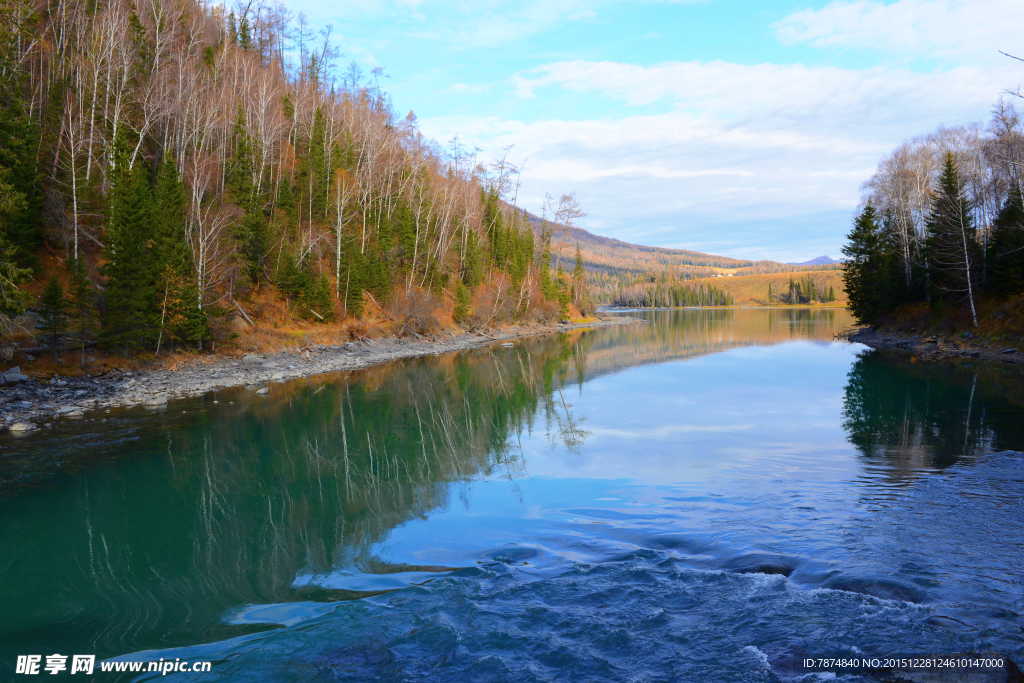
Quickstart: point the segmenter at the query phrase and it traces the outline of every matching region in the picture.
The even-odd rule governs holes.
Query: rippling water
[[[924,364],[831,340],[851,320],[843,310],[644,311],[650,325],[598,329],[371,368],[357,373],[273,385],[268,399],[240,389],[150,413],[140,410],[0,443],[0,671],[11,672],[15,653],[96,653],[98,657],[212,659],[213,673],[180,675],[181,680],[798,681],[793,656],[921,653],[992,649],[1024,659],[1024,526],[1022,457],[998,451],[1024,448],[1024,381],[1018,368]]]

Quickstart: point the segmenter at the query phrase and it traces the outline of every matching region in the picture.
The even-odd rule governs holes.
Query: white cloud
[[[501,119],[438,118],[422,122],[428,134],[446,140],[457,131],[467,144],[480,146],[486,159],[511,143],[517,156],[529,159],[520,196],[527,208],[537,210],[545,192],[577,191],[590,215],[585,227],[601,234],[632,241],[645,232],[664,246],[680,246],[739,256],[794,253],[778,250],[778,230],[791,229],[794,241],[815,241],[807,251],[836,253],[860,195],[859,187],[881,157],[905,138],[927,132],[939,123],[954,124],[983,116],[1006,83],[1008,73],[971,67],[922,74],[905,69],[848,69],[794,65],[677,62],[652,66],[579,60],[551,64],[516,75],[512,85],[523,96],[545,95],[552,88],[590,100],[604,97],[634,105],[663,104],[663,113],[585,120],[546,119],[527,123]]]
[[[807,43],[820,48],[833,47],[883,51],[909,57],[968,57],[972,63],[1005,60],[997,51],[1021,51],[1024,46],[1024,3],[1019,0],[901,0],[888,4],[872,0],[835,0],[819,10],[809,9],[793,13],[773,25],[777,36],[784,44]]]

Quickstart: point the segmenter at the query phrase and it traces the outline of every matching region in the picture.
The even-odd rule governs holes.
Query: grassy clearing
[[[842,271],[832,270],[795,273],[780,273],[745,275],[738,275],[730,277],[705,278],[691,281],[690,284],[706,284],[725,289],[734,297],[736,305],[751,306],[781,305],[777,302],[769,302],[768,297],[769,283],[775,295],[788,292],[790,278],[797,279],[811,277],[821,291],[831,286],[835,290],[836,302],[817,306],[844,307],[848,306],[848,298],[843,288]]]

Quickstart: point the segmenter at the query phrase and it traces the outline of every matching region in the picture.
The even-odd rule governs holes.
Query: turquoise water
[[[793,656],[916,653],[995,649],[1019,659],[1024,655],[1022,466],[1020,456],[991,454],[1024,447],[1024,385],[1018,368],[923,364],[832,339],[851,320],[845,311],[808,309],[643,311],[648,324],[586,330],[274,386],[266,399],[242,388],[148,413],[140,409],[24,437],[3,436],[0,469],[0,673],[6,680],[17,654],[95,654],[99,657],[213,659],[210,674],[179,674],[180,680],[558,680],[799,681]]]

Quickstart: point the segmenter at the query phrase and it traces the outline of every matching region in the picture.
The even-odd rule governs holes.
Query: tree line
[[[229,9],[188,0],[2,0],[0,22],[0,322],[8,339],[15,320],[31,303],[20,286],[40,273],[40,253],[55,256],[64,266],[41,314],[48,335],[59,338],[62,325],[93,336],[106,348],[127,352],[178,343],[198,348],[223,331],[227,317],[245,313],[239,302],[266,289],[279,293],[294,313],[315,322],[363,314],[365,305],[388,306],[427,296],[429,307],[453,300],[458,317],[484,323],[525,316],[567,314],[567,299],[581,300],[570,275],[547,272],[550,240],[538,250],[528,219],[508,202],[516,169],[507,163],[484,166],[455,139],[445,147],[422,137],[413,114],[400,118],[380,84],[382,70],[366,75],[354,64],[340,73],[330,27],[315,31],[283,6],[256,2]]]
[[[788,289],[784,292],[773,291],[772,284],[769,282],[767,298],[769,303],[798,304],[831,303],[836,301],[836,296],[832,286],[824,287],[818,285],[810,275],[796,280],[792,277],[789,278]]]
[[[960,312],[974,329],[979,326],[979,304],[985,297],[1008,298],[1024,292],[1024,196],[1021,173],[1024,168],[1024,132],[1019,111],[1010,103],[1000,99],[986,128],[978,124],[954,128],[943,128],[930,135],[906,142],[885,159],[865,186],[867,194],[842,253],[847,257],[844,279],[853,312],[862,322],[877,323],[904,306],[927,305],[935,317]]]
[[[734,297],[725,290],[701,283],[695,286],[679,283],[667,283],[659,282],[649,285],[637,285],[619,290],[612,303],[616,306],[636,308],[691,307],[730,306],[735,304]]]

